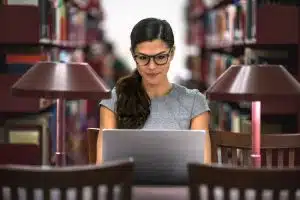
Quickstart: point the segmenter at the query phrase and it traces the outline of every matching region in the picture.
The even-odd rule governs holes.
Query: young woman
[[[112,98],[108,99],[102,100],[100,104],[100,129],[113,129],[117,128],[122,129],[195,129],[206,130],[205,162],[210,163],[211,158],[210,141],[208,132],[209,128],[209,108],[205,96],[197,90],[192,90],[176,84],[168,82],[167,74],[175,51],[173,30],[167,21],[154,18],[146,18],[137,23],[134,27],[131,33],[131,51],[133,59],[135,60],[137,69],[129,76],[120,79],[116,85],[112,90]],[[102,157],[102,137],[100,131],[98,139],[97,163],[101,163]]]

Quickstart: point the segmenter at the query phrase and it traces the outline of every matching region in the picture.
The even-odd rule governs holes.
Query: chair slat
[[[248,150],[246,149],[242,149],[242,153],[241,151],[243,162],[242,166],[248,166],[249,162],[248,164],[248,156],[249,158]]]
[[[106,199],[109,200],[113,200],[113,195],[114,185],[108,184],[107,187]]]
[[[99,194],[99,187],[97,186],[93,186],[92,189],[92,200],[97,200],[98,199],[100,195]]]
[[[228,149],[225,147],[221,147],[221,152],[222,160],[221,158],[222,162],[223,163],[228,163]]]
[[[280,198],[280,190],[276,189],[274,190],[273,191],[272,196],[272,200],[279,200]]]
[[[263,200],[263,193],[261,189],[257,189],[255,192],[255,199],[258,200]]]
[[[196,184],[189,184],[189,196],[191,200],[200,200],[199,191],[199,186]]]
[[[247,154],[246,159],[246,163],[245,167],[252,166],[251,154],[251,150],[250,149],[246,149],[248,150],[244,150],[246,151],[246,156]]]
[[[10,189],[10,196],[12,200],[19,199],[18,190],[16,186],[12,186]]]
[[[2,196],[4,195],[3,191],[3,187],[0,187],[0,200],[3,200],[4,197]]]
[[[278,167],[287,166],[293,167],[300,166],[300,156],[295,155],[300,153],[300,133],[296,133],[294,134],[261,134],[261,139],[262,167],[266,166],[268,168],[276,166]],[[217,149],[221,147],[222,151],[221,156],[221,163],[228,163],[228,155],[225,153],[226,149],[241,149],[242,153],[237,154],[237,160],[243,162],[239,163],[238,161],[236,165],[251,166],[251,161],[250,154],[245,153],[247,149],[251,150],[252,146],[252,134],[242,133],[237,133],[226,131],[210,131],[211,142],[212,146],[212,161],[218,160],[218,155],[215,155]],[[235,155],[231,153],[233,161],[235,161]],[[232,163],[235,164],[235,162]]]
[[[283,149],[278,149],[278,155],[277,166],[282,168],[284,165],[284,153]]]
[[[254,190],[255,199],[278,199],[280,195],[280,191],[288,191],[290,199],[295,199],[296,191],[300,189],[299,179],[300,181],[300,168],[274,168],[270,169],[264,168],[242,167],[234,166],[228,166],[216,164],[209,165],[197,163],[188,163],[188,169],[189,185],[193,184],[193,187],[204,185],[208,187],[209,195],[208,199],[220,199],[220,195],[219,192],[213,192],[214,188],[226,188],[223,195],[226,199],[228,197],[231,189],[237,189],[240,195],[238,199],[250,199],[248,193],[249,189]],[[198,190],[198,195],[194,194],[194,196],[202,196],[202,190]],[[272,193],[266,192],[268,190],[275,191],[272,196]],[[213,193],[217,195],[216,197],[211,196]],[[191,198],[190,200],[195,200]]]
[[[134,166],[133,159],[123,160],[108,162],[101,165],[70,166],[64,167],[47,167],[47,168],[39,166],[19,166],[9,165],[0,166],[0,188],[7,187],[11,189],[11,196],[13,200],[24,199],[36,199],[34,191],[36,189],[41,189],[43,194],[44,199],[48,200],[53,198],[50,194],[51,189],[60,190],[55,194],[59,195],[61,200],[67,200],[71,193],[77,199],[84,200],[82,189],[87,186],[91,186],[93,188],[92,193],[93,200],[98,200],[98,185],[108,185],[108,190],[107,199],[112,200],[114,194],[112,188],[113,185],[120,185],[123,192],[121,194],[120,199],[131,200],[131,189],[133,177],[133,164]],[[18,194],[17,188],[24,188],[26,192],[19,197]]]
[[[288,157],[289,167],[294,167],[295,165],[295,150],[293,149],[289,149],[288,152],[289,152]]]
[[[209,186],[208,189],[208,199],[213,200],[215,200],[215,190],[214,186]]]
[[[27,188],[26,191],[26,199],[30,200],[28,199],[34,199],[34,188]]]
[[[60,188],[60,199],[63,200],[67,200],[68,198],[67,193],[67,189],[65,188]]]
[[[223,190],[224,200],[230,200],[231,199],[230,196],[230,188],[224,187]]]
[[[295,189],[291,189],[288,194],[288,199],[291,200],[296,200],[296,190]]]
[[[272,150],[271,149],[267,149],[266,152],[266,164],[268,168],[271,168],[272,166]]]
[[[43,188],[43,199],[46,200],[50,200],[51,198],[51,194],[50,189]]]
[[[238,149],[236,148],[230,148],[231,150],[232,160],[232,164],[236,166],[237,164],[238,166],[238,161],[237,157]]]
[[[77,187],[76,190],[76,198],[77,200],[81,200],[84,199],[83,194],[82,190],[83,192],[83,187]]]

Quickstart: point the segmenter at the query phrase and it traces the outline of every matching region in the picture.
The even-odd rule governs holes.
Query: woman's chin
[[[160,79],[146,79],[145,83],[148,85],[154,86],[155,85],[159,85],[161,81]]]

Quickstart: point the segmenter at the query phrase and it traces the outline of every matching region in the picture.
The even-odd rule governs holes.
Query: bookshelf
[[[260,0],[217,0],[213,1],[195,0],[190,0],[186,7],[186,13],[187,35],[186,42],[193,50],[188,59],[197,58],[198,62],[187,68],[197,68],[192,73],[198,73],[197,77],[199,82],[204,82],[207,88],[213,82],[232,64],[281,64],[295,77],[300,81],[300,13],[299,2],[295,0],[282,1],[280,0],[275,1],[271,0],[266,1]],[[293,99],[277,100],[275,99],[262,105],[262,133],[295,133],[300,131],[300,107],[298,101]],[[251,128],[250,113],[250,102],[223,102],[211,102],[212,114],[212,129],[216,129],[237,132],[250,132]]]
[[[39,61],[84,62],[88,62],[86,55],[86,49],[95,43],[103,43],[103,38],[98,35],[103,35],[101,27],[101,22],[103,19],[103,12],[100,0],[59,0],[55,1],[49,0],[30,0],[26,1],[6,0],[0,1],[0,71],[1,90],[0,107],[0,127],[13,126],[12,124],[36,123],[39,124],[38,120],[46,113],[49,113],[43,122],[43,131],[48,131],[47,138],[43,138],[44,143],[48,143],[43,147],[42,153],[47,159],[43,158],[40,164],[49,164],[51,155],[55,150],[56,126],[55,122],[56,108],[54,99],[41,99],[18,97],[12,96],[10,92],[10,88],[18,79],[24,73],[34,64]],[[67,137],[72,138],[72,135],[77,135],[83,132],[87,126],[87,109],[91,102],[84,100],[77,101],[68,101],[66,107],[66,121]],[[70,158],[70,162],[75,163],[76,158]],[[98,72],[101,65],[98,63],[96,71]],[[32,152],[31,146],[27,153]],[[4,130],[0,134],[7,134]],[[26,150],[19,156],[26,154]]]

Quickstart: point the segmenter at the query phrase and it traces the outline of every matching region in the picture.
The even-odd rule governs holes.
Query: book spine
[[[49,39],[49,33],[48,16],[48,9],[49,4],[47,2],[49,1],[42,0],[38,0],[38,3],[40,15],[40,41],[50,40]]]

